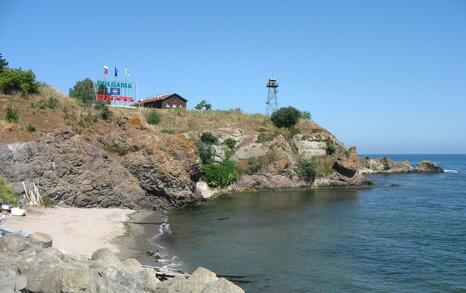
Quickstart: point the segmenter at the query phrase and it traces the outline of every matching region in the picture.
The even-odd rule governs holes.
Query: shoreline
[[[171,268],[175,263],[172,258],[166,259],[170,256],[165,253],[164,248],[157,243],[156,238],[169,231],[168,217],[165,215],[165,211],[136,211],[128,215],[128,220],[124,226],[124,234],[114,238],[112,242],[118,247],[120,252],[116,254],[119,259],[135,258],[143,265],[156,267],[164,271],[178,271],[178,268]]]

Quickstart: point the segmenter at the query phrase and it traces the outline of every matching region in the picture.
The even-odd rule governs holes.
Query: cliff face
[[[232,111],[211,111],[207,112],[181,111],[161,111],[162,121],[158,126],[146,125],[144,115],[147,109],[112,109],[113,115],[109,121],[99,120],[97,111],[78,106],[72,101],[62,98],[57,109],[39,109],[32,107],[42,96],[30,97],[26,104],[21,97],[0,96],[0,100],[7,100],[20,110],[20,124],[9,124],[2,122],[0,126],[0,175],[6,178],[21,197],[25,194],[23,184],[29,189],[36,185],[41,195],[48,195],[56,204],[84,207],[112,207],[145,208],[193,205],[203,197],[196,185],[201,179],[201,162],[195,144],[202,132],[211,131],[219,140],[213,145],[215,161],[219,162],[227,158],[236,162],[242,172],[240,180],[230,186],[228,190],[257,189],[274,189],[300,187],[343,186],[361,186],[369,183],[361,171],[361,164],[354,148],[348,150],[329,132],[311,121],[301,121],[294,130],[276,129],[265,115],[248,115]],[[311,158],[317,165],[317,175],[315,180],[303,180],[297,172],[300,161]],[[25,131],[27,123],[41,126],[37,132],[29,133]],[[235,140],[235,147],[231,150],[225,142],[228,138]]]

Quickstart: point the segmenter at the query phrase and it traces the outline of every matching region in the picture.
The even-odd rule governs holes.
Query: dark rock
[[[439,166],[435,163],[430,161],[421,161],[414,169],[415,172],[422,173],[441,173],[445,171]]]

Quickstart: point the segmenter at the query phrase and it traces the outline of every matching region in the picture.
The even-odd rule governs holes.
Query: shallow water
[[[430,175],[411,174],[407,175],[377,176],[371,178],[377,187],[369,189],[338,189],[298,191],[243,193],[214,200],[199,208],[173,211],[168,214],[170,224],[156,240],[167,255],[174,256],[180,268],[190,271],[201,265],[221,274],[230,275],[244,275],[250,283],[239,284],[248,292],[466,292],[466,155],[456,156],[409,155],[389,157],[401,160],[407,159],[414,163],[422,159],[433,160],[453,172]]]

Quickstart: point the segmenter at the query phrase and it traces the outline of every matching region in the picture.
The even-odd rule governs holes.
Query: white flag
[[[130,73],[129,75],[129,71],[126,67],[124,70],[124,73],[125,77],[129,77]]]

